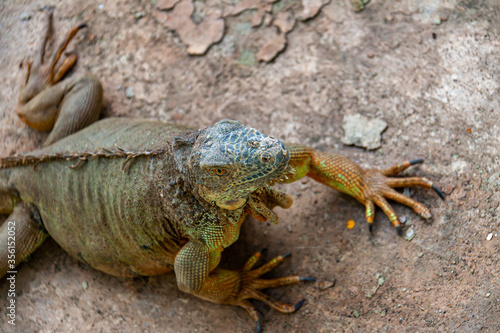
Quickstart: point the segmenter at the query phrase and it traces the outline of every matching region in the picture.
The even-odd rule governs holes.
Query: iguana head
[[[229,120],[221,120],[213,126],[200,131],[193,146],[188,162],[190,178],[196,185],[199,194],[207,201],[216,203],[219,207],[227,209],[236,209],[244,205],[249,194],[282,175],[288,167],[289,155],[283,143],[276,139],[265,135],[253,128],[247,127],[237,121]]]

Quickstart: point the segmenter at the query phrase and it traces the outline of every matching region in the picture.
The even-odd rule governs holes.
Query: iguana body
[[[74,169],[69,168],[78,161],[58,161],[38,164],[35,170],[32,165],[0,171],[2,180],[7,179],[5,174],[9,173],[7,189],[18,192],[21,200],[26,203],[34,204],[47,231],[68,253],[98,269],[117,276],[151,275],[162,274],[172,269],[176,254],[185,242],[188,230],[182,226],[180,215],[189,217],[198,208],[197,213],[202,213],[202,209],[189,204],[193,197],[183,195],[183,185],[172,154],[166,152],[153,158],[136,158],[126,172],[121,171],[122,159],[95,159],[87,161]],[[169,145],[175,135],[187,131],[157,122],[114,118],[102,121],[52,145],[30,154],[36,156],[68,151],[96,151],[101,148],[115,149],[117,142],[122,148],[138,151],[147,146],[151,148]],[[184,225],[194,225],[193,221],[185,221]]]
[[[329,153],[323,153],[299,144],[284,144],[238,122],[225,120],[201,131],[152,121],[114,118],[100,121],[76,133],[81,125],[78,115],[87,114],[84,119],[97,119],[102,95],[95,89],[69,90],[53,99],[51,91],[63,91],[49,83],[33,96],[44,96],[45,104],[29,101],[38,114],[44,111],[43,105],[55,105],[66,110],[56,112],[59,118],[54,122],[68,125],[56,128],[58,138],[76,132],[32,153],[0,159],[0,214],[11,214],[8,221],[16,222],[16,263],[9,261],[7,221],[0,227],[0,277],[33,252],[49,235],[71,255],[99,270],[118,276],[157,275],[174,269],[179,289],[213,302],[242,306],[258,322],[258,315],[248,298],[260,300],[281,312],[294,312],[302,303],[293,306],[274,301],[258,290],[312,279],[293,276],[270,280],[258,279],[261,275],[271,270],[284,259],[280,256],[259,268],[252,270],[261,253],[253,255],[241,270],[233,271],[218,268],[221,252],[238,238],[240,227],[248,214],[262,221],[278,222],[271,209],[278,205],[287,208],[293,203],[289,196],[271,188],[274,182],[292,182],[306,175],[352,196],[365,205],[368,223],[372,224],[376,204],[382,208],[396,227],[400,227],[399,219],[383,197],[389,198],[410,206],[424,218],[430,218],[430,212],[423,205],[394,191],[391,187],[413,186],[418,185],[439,190],[425,178],[389,178],[421,160],[406,162],[386,170],[364,170],[348,159]],[[23,113],[23,120],[29,124],[36,122],[30,113]],[[28,79],[24,91],[31,87]],[[69,104],[62,101],[74,100]]]

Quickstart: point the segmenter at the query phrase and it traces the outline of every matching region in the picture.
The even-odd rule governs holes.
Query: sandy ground
[[[427,176],[441,186],[448,195],[443,203],[431,190],[411,189],[411,195],[432,209],[433,221],[427,224],[408,208],[395,204],[396,212],[413,226],[416,236],[411,242],[398,237],[386,217],[379,211],[373,236],[368,233],[361,204],[309,179],[282,187],[297,200],[291,210],[277,210],[282,222],[277,227],[250,219],[243,225],[241,239],[224,252],[223,267],[238,268],[252,252],[268,247],[267,258],[292,251],[293,257],[268,276],[277,277],[292,274],[317,277],[318,282],[268,290],[272,297],[293,303],[305,297],[306,303],[296,314],[281,314],[260,304],[265,332],[480,332],[500,331],[500,165],[499,95],[500,91],[500,6],[497,1],[411,0],[389,1],[374,0],[362,13],[354,13],[349,0],[332,1],[311,21],[298,23],[288,35],[288,47],[273,63],[263,64],[252,59],[274,28],[250,28],[251,12],[227,19],[224,39],[203,56],[189,56],[179,36],[156,20],[152,1],[39,1],[0,2],[0,151],[2,156],[37,149],[47,136],[25,126],[15,115],[19,85],[23,77],[19,62],[37,50],[45,24],[44,5],[55,5],[55,27],[59,37],[84,20],[90,26],[69,46],[81,56],[72,76],[91,71],[103,82],[106,108],[103,117],[116,116],[144,117],[204,128],[223,118],[235,119],[289,142],[301,142],[325,151],[339,152],[366,167],[386,167],[407,159],[421,157],[427,162],[406,174]],[[7,282],[0,282],[0,331],[28,332],[255,332],[255,325],[243,309],[213,304],[178,291],[174,274],[149,278],[127,279],[116,278],[86,267],[65,253],[50,239],[18,271],[16,283],[17,316],[15,329],[6,323]],[[357,113],[388,122],[381,148],[372,152],[341,144],[343,116]],[[200,13],[214,1],[196,2]],[[357,221],[353,230],[346,227],[347,220]],[[134,98],[125,97],[128,88],[133,87]],[[221,9],[232,1],[221,1]]]

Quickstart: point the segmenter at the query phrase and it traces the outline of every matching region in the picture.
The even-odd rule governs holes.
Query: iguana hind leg
[[[79,77],[63,79],[64,75],[73,67],[77,60],[77,55],[73,53],[68,54],[61,64],[57,65],[64,51],[71,40],[81,28],[85,27],[85,24],[80,25],[70,31],[67,37],[55,53],[51,62],[44,64],[45,50],[48,41],[52,35],[52,21],[53,13],[49,10],[48,17],[48,23],[46,33],[37,56],[33,63],[25,59],[26,76],[20,90],[17,113],[21,120],[29,126],[40,131],[52,131],[44,144],[46,146],[55,142],[97,121],[102,107],[102,87],[98,79],[90,74]]]
[[[39,221],[37,215],[27,204],[20,202],[15,205],[13,211],[0,228],[0,278],[4,276],[8,271],[14,270],[17,265],[23,261],[26,261],[29,257],[43,242],[49,236]]]
[[[53,129],[44,144],[44,146],[49,145],[90,125],[98,120],[102,105],[103,91],[99,81],[94,75],[87,75],[80,77],[75,80],[71,80],[66,88],[64,97],[60,105],[59,113]]]

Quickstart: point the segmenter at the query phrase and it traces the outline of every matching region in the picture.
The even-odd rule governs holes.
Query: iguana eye
[[[227,170],[222,168],[215,168],[211,170],[217,175],[221,176],[227,174]]]

